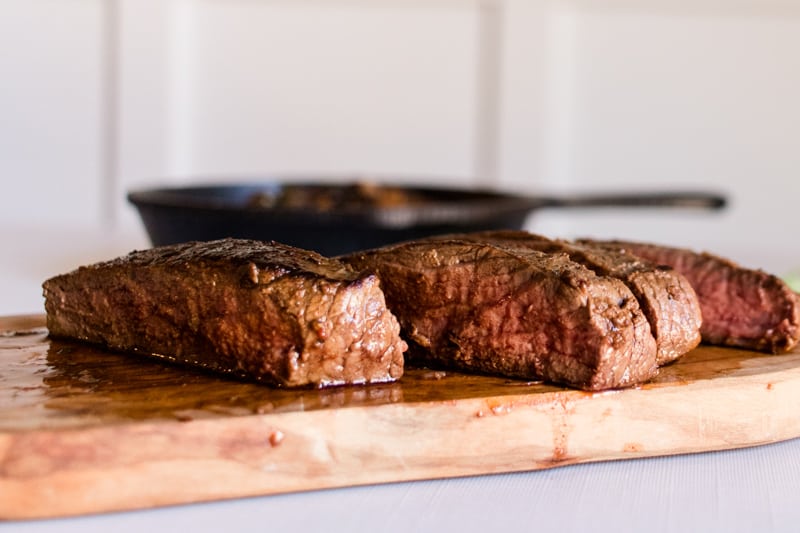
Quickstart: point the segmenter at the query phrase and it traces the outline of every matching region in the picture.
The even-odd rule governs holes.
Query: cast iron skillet
[[[499,229],[521,229],[531,212],[545,208],[629,207],[670,207],[704,209],[721,209],[727,202],[722,195],[704,192],[665,192],[525,197],[488,191],[381,185],[378,189],[389,189],[409,196],[409,201],[387,206],[367,200],[347,201],[364,186],[357,183],[341,185],[313,183],[286,183],[269,181],[256,183],[144,189],[129,192],[128,199],[137,209],[153,245],[157,246],[195,240],[210,240],[227,237],[273,240],[332,256],[438,234]],[[335,200],[330,202],[311,200],[304,205],[284,205],[279,199],[292,194],[306,195],[316,199],[328,195]]]

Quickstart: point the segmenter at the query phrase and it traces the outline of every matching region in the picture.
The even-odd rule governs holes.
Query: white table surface
[[[0,531],[45,532],[209,531],[442,531],[475,532],[528,531],[656,532],[713,531],[800,531],[800,439],[746,449],[677,456],[576,465],[532,472],[366,486],[180,506],[150,510],[50,520],[0,523]],[[0,247],[7,252],[0,264],[0,315],[42,312],[40,282],[46,277],[90,261],[105,259],[148,244],[141,232],[90,232],[75,230],[56,232],[28,228],[22,240],[18,231],[0,231]]]

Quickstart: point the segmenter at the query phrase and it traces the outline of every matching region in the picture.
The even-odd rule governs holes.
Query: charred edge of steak
[[[419,346],[426,365],[529,379],[540,379],[588,390],[596,390],[631,386],[651,379],[657,372],[655,340],[634,296],[618,279],[600,277],[562,254],[548,254],[526,249],[511,250],[484,243],[451,240],[411,242],[350,255],[342,258],[357,268],[375,271],[381,278],[388,305],[400,322],[405,338]]]
[[[144,354],[284,387],[336,385],[393,381],[402,375],[406,343],[399,338],[399,323],[386,307],[377,276],[357,273],[343,263],[306,251],[275,243],[226,239],[203,243],[189,243],[133,252],[120,258],[80,268],[75,271],[49,279],[43,284],[48,328],[52,336],[66,337],[103,345],[114,350]]]
[[[574,261],[583,265],[602,276],[611,276],[624,282],[636,297],[648,321],[658,347],[658,364],[663,365],[673,361],[697,346],[701,340],[700,328],[702,317],[697,295],[688,281],[683,275],[671,269],[660,268],[653,264],[627,253],[560,240],[555,240],[529,232],[513,230],[498,230],[458,235],[449,237],[490,243],[502,246],[524,247],[548,253],[565,253]]]
[[[616,250],[623,250],[653,262],[670,266],[683,274],[690,282],[698,295],[703,316],[702,335],[705,343],[739,347],[774,353],[781,353],[793,349],[800,340],[800,304],[797,294],[780,279],[761,270],[745,268],[727,259],[703,252],[697,252],[687,249],[624,241],[607,241],[601,242],[587,241]]]

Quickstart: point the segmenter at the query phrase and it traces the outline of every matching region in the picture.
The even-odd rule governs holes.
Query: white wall
[[[553,183],[572,188],[681,187],[710,187],[730,193],[731,209],[722,217],[644,217],[632,227],[625,215],[558,216],[564,230],[610,235],[625,234],[635,238],[663,240],[716,250],[756,264],[764,255],[775,261],[769,268],[784,269],[800,263],[800,249],[791,245],[794,230],[800,229],[795,214],[795,200],[800,194],[800,108],[795,95],[800,94],[800,21],[796,7],[710,5],[700,10],[697,3],[654,5],[639,3],[637,7],[588,4],[568,8],[562,19],[561,112],[558,124],[566,133],[552,154]]]
[[[101,11],[99,2],[48,0],[3,0],[0,4],[0,171],[3,182],[3,192],[0,196],[0,224],[14,226],[34,221],[53,223],[96,223],[101,212],[99,190],[102,186],[100,173],[103,145],[101,138],[102,106]]]
[[[730,209],[718,214],[678,211],[548,211],[530,218],[529,228],[555,236],[593,235],[644,239],[708,249],[781,274],[800,265],[800,250],[793,245],[800,150],[800,4],[788,1],[544,0],[323,1],[237,0],[0,0],[0,171],[5,191],[0,197],[0,279],[0,314],[39,310],[39,283],[49,275],[148,243],[124,195],[128,189],[156,183],[280,174],[378,174],[409,182],[431,177],[446,185],[479,186],[526,193],[691,188],[719,190],[730,195]]]

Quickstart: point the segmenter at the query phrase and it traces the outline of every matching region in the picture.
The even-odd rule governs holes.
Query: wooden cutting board
[[[636,389],[591,393],[528,382],[411,368],[399,383],[323,390],[284,391],[225,379],[132,356],[110,353],[84,345],[48,339],[42,316],[0,318],[0,518],[12,519],[71,515],[364,484],[543,469],[574,463],[727,449],[773,442],[800,436],[800,351],[780,356],[703,346],[663,370],[655,381]]]

